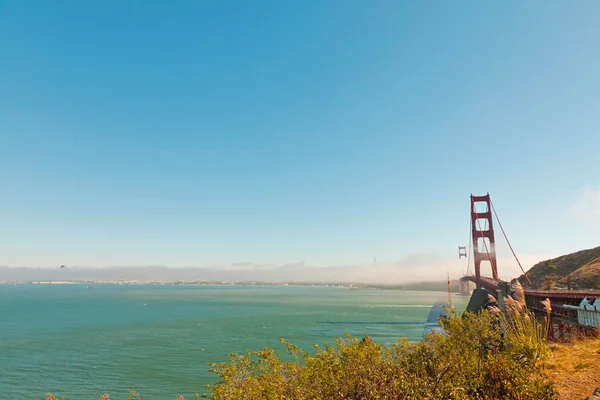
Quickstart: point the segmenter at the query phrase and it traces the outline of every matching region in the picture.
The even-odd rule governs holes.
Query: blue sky
[[[364,264],[376,259],[392,263],[423,254],[434,260],[451,260],[468,236],[469,194],[490,192],[516,250],[523,255],[554,255],[600,245],[600,47],[599,3],[592,1],[435,4],[426,2],[366,1],[161,2],[143,1],[64,2],[0,1],[0,265],[140,265],[211,266],[242,262],[282,264],[301,261],[319,266]],[[498,244],[502,256],[507,246]]]

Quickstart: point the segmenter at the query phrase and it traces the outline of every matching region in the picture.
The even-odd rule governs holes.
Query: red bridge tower
[[[498,276],[494,233],[492,219],[492,213],[490,203],[490,196],[488,192],[485,196],[475,196],[471,195],[471,230],[472,234],[475,272],[477,289],[481,287],[481,268],[481,261],[489,261],[491,268],[492,278],[497,281],[499,280]],[[478,211],[476,205],[484,202],[485,206],[483,210]],[[486,252],[479,252],[481,245]]]

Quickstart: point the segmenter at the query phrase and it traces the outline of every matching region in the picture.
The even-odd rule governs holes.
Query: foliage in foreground
[[[430,332],[421,343],[401,340],[390,346],[378,345],[366,336],[361,342],[351,336],[337,340],[335,346],[316,347],[313,356],[284,341],[295,361],[286,362],[272,348],[240,355],[230,354],[228,363],[214,364],[212,371],[220,377],[220,381],[210,388],[213,393],[205,396],[217,400],[244,399],[505,399],[555,399],[558,395],[553,385],[542,377],[542,362],[549,354],[545,341],[545,327],[538,324],[534,316],[516,301],[508,298],[507,314],[498,314],[494,309],[476,314],[467,313],[462,318],[454,312],[440,321],[445,333]]]

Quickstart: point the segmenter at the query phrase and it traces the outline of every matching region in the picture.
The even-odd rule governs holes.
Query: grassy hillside
[[[574,284],[581,288],[593,288],[600,289],[600,257],[588,263],[575,271],[571,275],[571,284]],[[562,286],[562,284],[567,285],[567,278],[562,278],[559,282]]]
[[[551,284],[567,285],[568,276],[571,274],[571,284],[583,288],[600,288],[600,247],[584,250],[540,262],[526,272],[534,287],[541,287]],[[526,279],[521,279],[522,283]]]

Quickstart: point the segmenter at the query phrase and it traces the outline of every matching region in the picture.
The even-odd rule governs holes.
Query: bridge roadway
[[[538,314],[543,315],[546,313],[541,302],[546,299],[549,299],[551,304],[551,326],[549,334],[553,337],[558,338],[566,337],[575,334],[587,334],[591,333],[600,334],[600,307],[591,305],[596,299],[600,299],[600,291],[596,291],[590,290],[586,291],[582,290],[575,291],[571,290],[555,290],[549,291],[524,289],[525,296],[527,307]],[[498,293],[499,285],[504,282],[487,277],[480,277],[480,286],[490,292],[496,297]],[[477,283],[476,276],[469,275],[462,277],[460,281]],[[591,304],[584,309],[579,307],[582,302],[586,298]],[[511,284],[511,294],[514,290]]]

